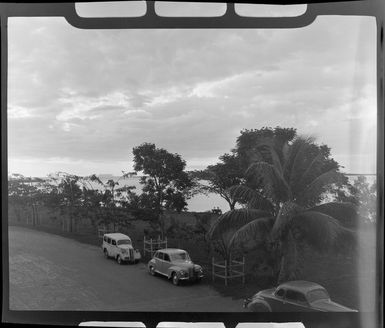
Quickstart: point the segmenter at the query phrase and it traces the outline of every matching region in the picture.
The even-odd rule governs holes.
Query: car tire
[[[153,276],[157,275],[156,274],[155,269],[153,266],[150,266],[149,269],[149,273]]]
[[[172,275],[171,280],[172,278],[172,282],[175,286],[179,285],[179,278],[178,274],[174,272]]]
[[[121,265],[123,264],[123,262],[120,256],[118,255],[116,259],[118,264]]]
[[[107,249],[104,249],[104,252],[103,250],[105,258],[108,259],[109,257]]]
[[[253,303],[248,307],[249,311],[254,312],[271,312],[271,309],[267,306],[265,304],[259,303]]]

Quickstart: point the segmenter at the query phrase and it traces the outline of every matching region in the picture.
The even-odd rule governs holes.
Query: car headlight
[[[186,276],[188,273],[185,271],[182,270],[179,272],[181,276]]]
[[[122,254],[127,254],[127,250],[123,249],[121,251]]]

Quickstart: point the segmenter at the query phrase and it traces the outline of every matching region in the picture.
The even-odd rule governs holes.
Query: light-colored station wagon
[[[123,264],[125,262],[134,263],[138,263],[141,258],[141,254],[140,254],[139,250],[133,248],[132,242],[129,236],[119,233],[109,233],[103,235],[103,242],[102,246],[103,252],[106,258],[114,258],[119,264]]]
[[[160,274],[166,277],[172,281],[174,285],[178,285],[181,280],[200,281],[203,277],[203,271],[201,266],[193,263],[190,258],[188,253],[185,250],[172,248],[167,248],[156,251],[152,259],[149,261],[148,266],[149,273],[152,275]]]

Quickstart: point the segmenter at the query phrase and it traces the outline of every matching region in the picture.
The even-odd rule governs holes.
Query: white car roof
[[[130,237],[124,234],[120,233],[107,233],[109,234],[105,234],[104,236],[118,240],[123,239],[127,239],[131,240]]]

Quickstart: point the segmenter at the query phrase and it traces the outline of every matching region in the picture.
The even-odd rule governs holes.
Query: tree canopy
[[[233,197],[244,199],[246,203],[245,208],[232,210],[222,215],[211,228],[210,234],[213,240],[220,238],[228,253],[234,247],[248,248],[264,245],[270,253],[274,251],[274,255],[279,261],[279,281],[295,278],[301,266],[301,251],[304,243],[318,251],[327,251],[341,246],[340,240],[350,241],[352,236],[341,218],[345,218],[347,214],[356,213],[352,204],[336,203],[320,206],[323,201],[327,200],[326,192],[331,189],[346,182],[346,178],[339,170],[339,165],[330,156],[330,149],[325,145],[318,146],[312,138],[296,137],[292,139],[293,134],[289,134],[290,140],[283,142],[281,138],[271,137],[259,137],[243,149],[248,164],[245,173],[246,180],[257,182],[249,185],[239,185],[232,189]],[[290,271],[289,266],[297,268]],[[337,211],[340,215],[332,215]],[[258,135],[258,130],[252,133]]]
[[[193,186],[191,178],[185,170],[186,163],[179,154],[173,154],[162,148],[157,148],[153,143],[144,143],[141,145],[133,148],[134,162],[134,170],[138,172],[143,172],[144,175],[139,179],[143,187],[142,193],[140,196],[140,201],[143,207],[151,208],[156,214],[159,220],[159,224],[162,234],[164,234],[164,226],[162,218],[163,211],[167,209],[179,211],[186,209],[187,204],[186,200],[190,197],[190,190]]]

